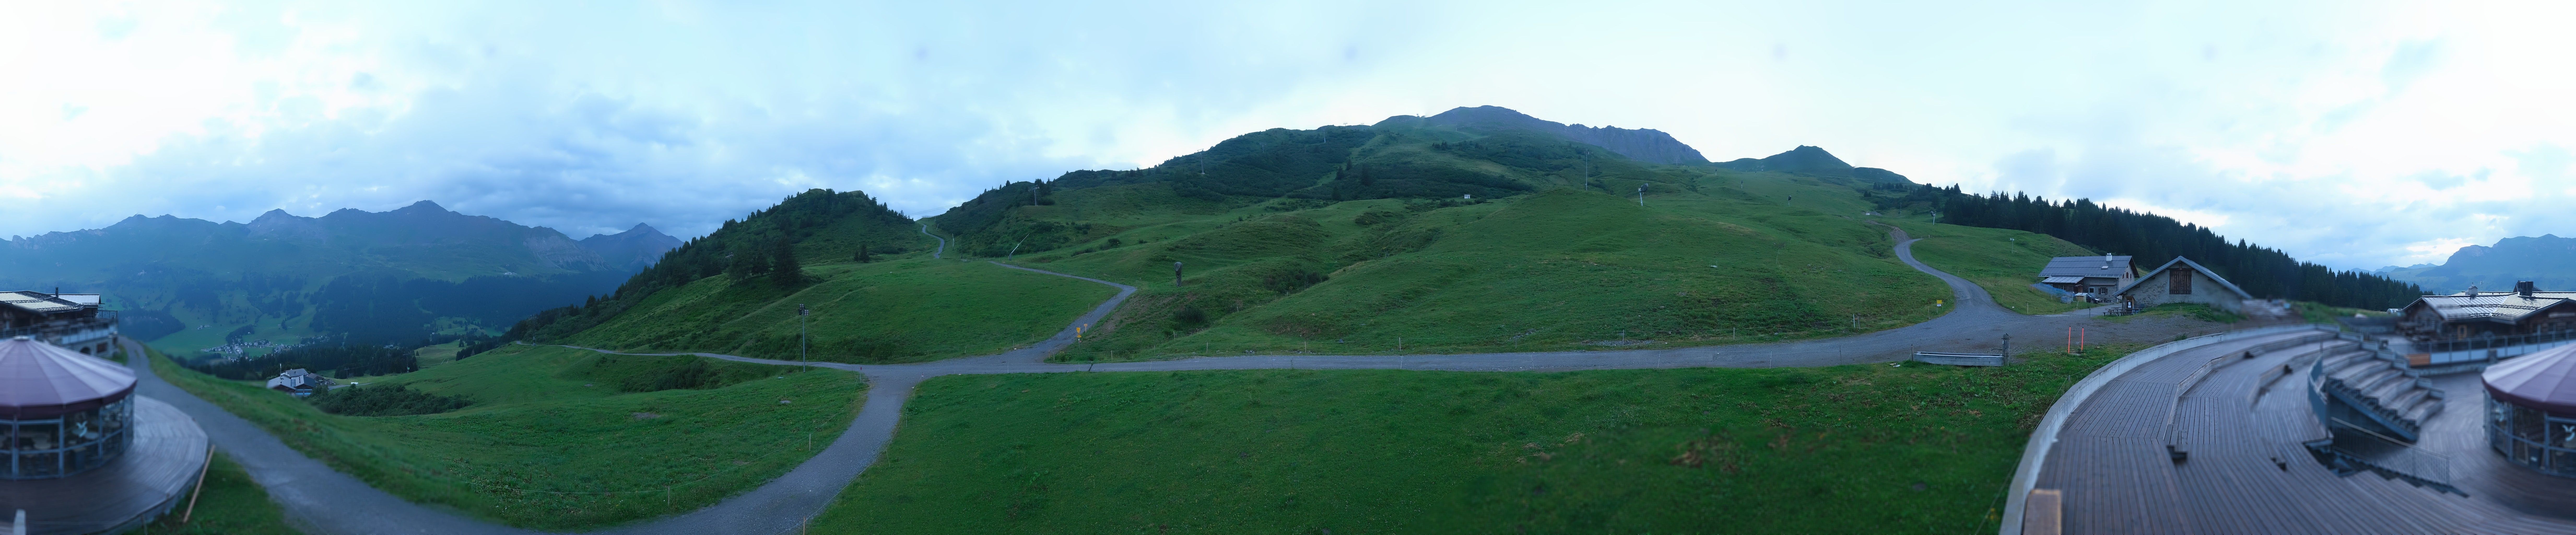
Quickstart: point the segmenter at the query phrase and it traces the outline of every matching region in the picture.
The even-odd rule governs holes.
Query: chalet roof
[[[2546,349],[2490,366],[2482,374],[2482,384],[2498,400],[2560,414],[2576,414],[2576,344]]]
[[[2224,289],[2244,299],[2252,299],[2251,295],[2218,274],[2184,257],[2177,257],[2116,290],[2114,294],[2125,294],[2131,289],[2152,279],[2158,274],[2162,273],[2179,265],[2185,266],[2206,276],[2217,283]]]
[[[2087,277],[2081,276],[2049,276],[2044,278],[2039,282],[2049,284],[2067,284],[2080,283]]]
[[[0,305],[11,306],[32,313],[49,315],[75,311],[85,308],[84,303],[35,291],[12,291],[8,292],[0,292]],[[95,306],[94,301],[88,306]]]
[[[136,375],[130,369],[112,362],[85,355],[24,336],[0,340],[0,419],[36,419],[92,408],[122,399],[131,394],[136,384]]]
[[[2422,296],[2416,303],[2408,305],[2408,310],[2420,306],[2428,307],[2446,322],[2485,321],[2504,323],[2517,323],[2532,313],[2576,298],[2576,292],[2533,292],[2529,298],[2514,292],[2462,292],[2448,295]]]
[[[2123,277],[2132,271],[2131,256],[2121,256],[2104,255],[2094,256],[2055,257],[2038,274],[2044,277],[2065,276]]]

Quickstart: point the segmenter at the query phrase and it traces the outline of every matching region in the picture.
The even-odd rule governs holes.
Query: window
[[[2188,295],[2193,293],[2192,284],[2192,270],[2178,267],[2168,271],[2169,279],[2168,292],[2172,295]]]

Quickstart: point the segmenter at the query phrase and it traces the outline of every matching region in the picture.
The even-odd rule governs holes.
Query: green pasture
[[[1917,364],[1794,369],[1692,369],[1519,373],[1282,370],[942,376],[921,384],[892,446],[815,521],[812,533],[1839,533],[1982,532],[1995,530],[2005,488],[2032,427],[2067,385],[2134,346],[2074,356],[2032,351],[2012,367],[1971,369]]]
[[[207,469],[201,488],[192,488],[190,498],[159,519],[130,532],[135,535],[286,535],[300,533],[287,525],[282,510],[239,464],[218,452]]]
[[[1240,200],[1221,212],[1208,205],[1156,212],[1129,197],[1168,197],[1160,184],[1116,186],[1066,192],[1030,215],[1090,223],[1093,241],[1015,259],[1021,264],[1138,285],[1143,289],[1060,360],[1132,360],[1207,354],[1452,352],[1573,349],[1646,340],[1666,346],[1842,335],[1907,325],[1934,317],[1947,286],[1895,260],[1885,229],[1856,218],[1866,205],[1853,188],[1798,175],[1719,172],[1697,175],[1696,184],[1652,183],[1645,204],[1595,188],[1560,187],[1502,199],[1320,201],[1303,199]],[[1184,286],[1172,283],[1173,262],[1184,263]]]
[[[925,256],[869,263],[844,262],[806,266],[808,275],[822,282],[787,289],[763,280],[738,281],[720,274],[655,294],[607,321],[571,337],[564,344],[642,351],[688,350],[792,360],[798,357],[799,330],[798,303],[809,306],[810,354],[814,360],[867,363],[908,362],[997,353],[1043,340],[1064,328],[1068,322],[1117,293],[1115,288],[1090,282],[1007,268],[980,261],[934,260]]]
[[[1940,224],[1913,219],[1884,221],[1906,230],[1910,237],[1922,239],[1912,246],[1913,256],[1931,267],[1969,280],[1987,291],[1998,303],[2014,311],[2034,315],[2054,314],[2096,306],[2082,302],[2064,303],[2055,296],[2031,287],[2051,258],[2066,256],[2087,256],[2099,254],[2048,235],[2015,230]]]
[[[508,346],[409,374],[364,379],[355,389],[397,383],[434,394],[465,396],[474,404],[453,412],[415,416],[355,417],[327,414],[298,399],[260,388],[257,383],[214,379],[155,357],[153,370],[165,380],[254,423],[305,454],[407,500],[454,508],[466,514],[515,526],[547,530],[589,529],[692,510],[769,481],[812,455],[844,429],[861,404],[864,380],[848,372],[712,361],[704,363],[723,386],[704,390],[621,391],[616,380],[655,368],[691,368],[688,357],[605,356],[589,351],[552,347]]]

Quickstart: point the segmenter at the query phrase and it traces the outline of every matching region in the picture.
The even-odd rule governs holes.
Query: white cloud
[[[2576,40],[2554,28],[2569,6],[2496,3],[1819,4],[1171,3],[1120,4],[914,3],[740,6],[671,1],[630,8],[464,2],[404,4],[152,2],[0,5],[0,88],[0,198],[34,200],[35,209],[0,213],[0,235],[95,227],[134,213],[242,220],[273,207],[310,215],[343,207],[382,210],[429,198],[455,209],[585,234],[643,222],[690,235],[808,186],[863,190],[925,215],[1003,181],[1042,178],[1075,168],[1144,166],[1256,129],[1373,122],[1386,116],[1492,103],[1558,121],[1665,129],[1717,159],[1764,155],[1805,143],[1925,181],[2147,208],[2338,267],[2365,268],[2427,257],[2426,247],[2575,229],[2567,147],[2576,146],[2575,77],[2554,66]]]

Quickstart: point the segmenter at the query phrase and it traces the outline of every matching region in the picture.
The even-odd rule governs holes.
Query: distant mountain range
[[[344,209],[319,217],[300,217],[275,209],[247,223],[136,215],[104,228],[19,237],[0,244],[0,288],[105,294],[111,308],[123,309],[128,333],[146,341],[190,327],[257,324],[255,331],[294,335],[339,334],[382,340],[408,340],[469,325],[502,326],[528,314],[613,290],[625,277],[649,265],[681,241],[641,224],[628,231],[576,241],[550,228],[524,226],[496,218],[461,214],[426,201],[383,213]]]
[[[2464,291],[2473,285],[2484,291],[2510,290],[2517,281],[2533,280],[2540,289],[2552,291],[2576,290],[2576,239],[2547,234],[2537,237],[2515,237],[2502,239],[2492,246],[2473,245],[2460,248],[2441,264],[2420,264],[2404,267],[2390,266],[2375,271],[2396,280],[2413,282],[2434,293],[2451,293]]]

